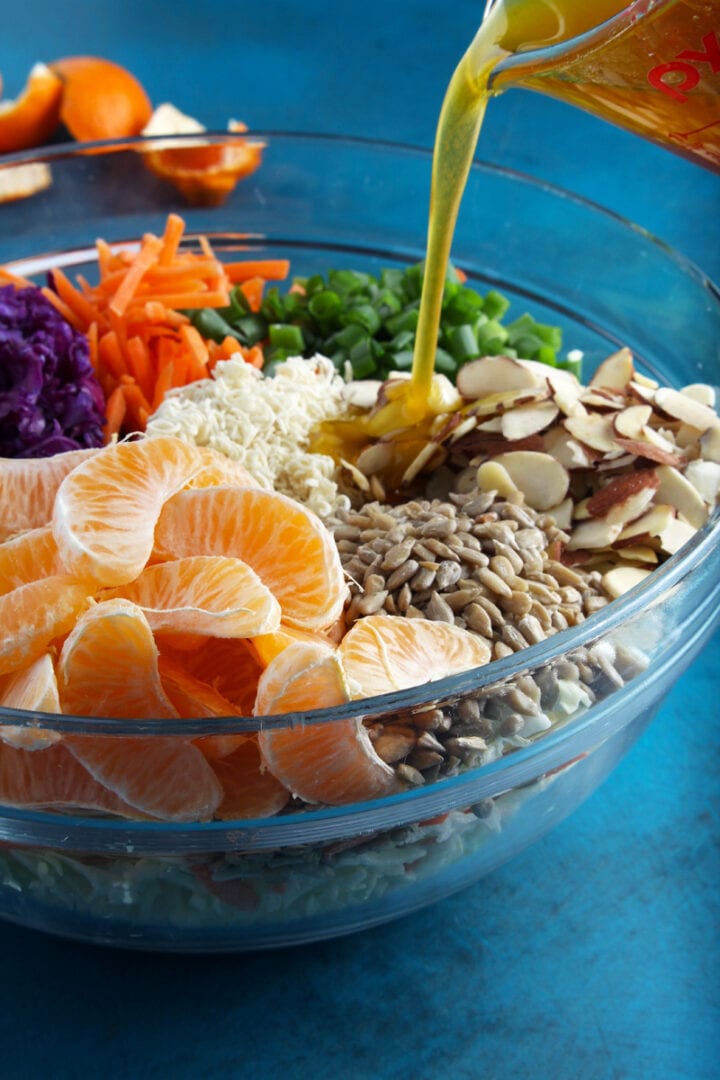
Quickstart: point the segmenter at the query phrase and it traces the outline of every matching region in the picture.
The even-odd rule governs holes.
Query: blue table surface
[[[669,694],[655,721],[604,786],[552,834],[471,888],[401,921],[332,942],[249,956],[189,957],[132,954],[84,946],[0,924],[4,991],[0,1015],[1,1075],[6,1078],[163,1077],[413,1078],[583,1080],[704,1080],[720,1075],[720,955],[719,757],[717,751],[719,633]],[[70,5],[24,0],[3,10],[0,63],[6,95],[19,93],[32,62],[83,53],[106,56],[131,68],[157,104],[168,100],[213,128],[241,118],[252,128],[350,134],[430,146],[446,79],[476,28],[483,1],[442,4],[428,0],[366,0],[361,4],[278,1],[273,4],[125,0],[113,5],[77,0]],[[720,182],[717,176],[561,103],[511,90],[491,105],[478,156],[532,174],[585,196],[642,225],[720,281]]]

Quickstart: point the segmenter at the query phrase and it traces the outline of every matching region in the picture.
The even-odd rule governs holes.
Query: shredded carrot
[[[168,267],[176,257],[180,242],[183,236],[185,224],[183,219],[178,214],[169,214],[166,223],[165,229],[162,240],[162,246],[159,253],[158,265]]]
[[[268,259],[266,260],[250,260],[243,262],[229,263],[225,264],[225,271],[230,281],[234,283],[239,283],[254,277],[276,281],[285,279],[289,273],[290,265],[289,259]]]
[[[264,285],[263,279],[256,277],[252,277],[240,283],[239,287],[247,300],[250,307],[251,311],[256,312],[260,310],[263,297]]]
[[[110,441],[112,437],[119,434],[126,414],[126,403],[122,384],[117,384],[108,397],[106,404],[106,414],[105,435],[106,441]]]
[[[232,335],[220,344],[205,340],[185,312],[189,309],[226,307],[233,287],[241,288],[253,311],[260,307],[266,282],[284,279],[289,273],[289,260],[276,258],[224,263],[218,258],[207,236],[192,237],[194,249],[184,242],[185,222],[179,214],[168,214],[162,235],[145,234],[137,244],[112,245],[100,238],[96,242],[98,281],[94,284],[78,273],[73,280],[62,270],[53,270],[52,285],[42,291],[69,323],[88,336],[91,361],[106,399],[106,440],[144,427],[148,416],[158,408],[169,389],[208,377],[217,361],[239,354],[257,369],[263,366],[263,347],[244,348]],[[31,284],[0,267],[0,283]]]
[[[22,288],[32,286],[33,283],[21,276],[13,274],[12,272],[4,268],[0,267],[0,285],[5,284],[11,284],[18,288]]]
[[[134,296],[141,281],[148,270],[157,262],[162,246],[162,240],[148,233],[143,239],[142,245],[133,263],[129,268],[110,303],[110,310],[118,315],[123,315],[128,304]]]

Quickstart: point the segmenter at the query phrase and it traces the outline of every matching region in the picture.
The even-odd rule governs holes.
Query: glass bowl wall
[[[150,739],[169,733],[179,738],[350,716],[379,719],[436,707],[453,716],[465,698],[499,709],[520,679],[548,687],[567,658],[584,665],[592,695],[555,711],[551,728],[511,747],[496,761],[375,802],[285,814],[271,819],[174,824],[0,808],[0,915],[17,923],[80,939],[129,947],[192,951],[234,951],[310,941],[356,930],[421,907],[480,878],[555,826],[600,784],[649,722],[667,692],[708,640],[720,612],[720,553],[717,516],[681,551],[639,587],[582,624],[484,669],[338,710],[265,720],[124,722],[3,712],[0,723]],[[56,148],[6,160],[8,165],[44,159],[53,173],[52,187],[28,200],[0,206],[0,263],[39,282],[53,265],[93,277],[93,241],[134,242],[146,231],[160,232],[170,210],[185,217],[188,236],[206,234],[221,257],[236,259],[250,253],[289,256],[293,275],[342,267],[373,270],[420,261],[424,254],[431,157],[425,151],[353,140],[265,132],[262,165],[220,206],[189,206],[172,186],[149,174],[137,145]],[[520,175],[477,164],[472,168],[452,256],[478,289],[498,288],[512,300],[512,311],[562,326],[566,347],[583,349],[588,372],[618,345],[630,346],[642,371],[675,387],[698,381],[717,383],[720,366],[720,300],[702,273],[642,230],[578,198]]]

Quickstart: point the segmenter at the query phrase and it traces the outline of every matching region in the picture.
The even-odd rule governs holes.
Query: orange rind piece
[[[38,146],[47,140],[58,127],[63,93],[63,81],[46,65],[38,62],[30,71],[26,85],[21,94],[15,100],[0,100],[0,153],[9,153]]]
[[[152,115],[152,106],[146,91],[136,77],[123,66],[107,59],[94,56],[72,56],[59,59],[49,65],[51,72],[60,83],[61,91],[59,118],[72,136],[79,141],[91,141],[138,136]]]
[[[190,205],[216,206],[223,203],[241,179],[254,173],[261,164],[264,142],[233,138],[226,143],[203,143],[202,135],[206,130],[199,122],[167,104],[158,108],[143,132],[146,137],[168,135],[168,144],[159,141],[144,152],[145,164],[157,177],[173,184]],[[235,136],[247,132],[247,125],[232,120],[228,126],[228,133]],[[173,145],[171,135],[197,135],[199,139]]]

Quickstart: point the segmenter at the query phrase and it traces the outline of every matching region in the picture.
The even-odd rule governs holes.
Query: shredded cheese
[[[216,364],[211,377],[170,391],[147,423],[147,436],[171,435],[199,446],[208,446],[239,462],[252,473],[260,485],[277,490],[302,502],[324,519],[339,508],[350,506],[347,497],[339,493],[335,479],[335,464],[329,456],[307,450],[311,432],[318,423],[342,416],[346,411],[345,384],[330,360],[318,355],[310,359],[291,358],[279,365],[272,377],[267,377],[238,356]]]

